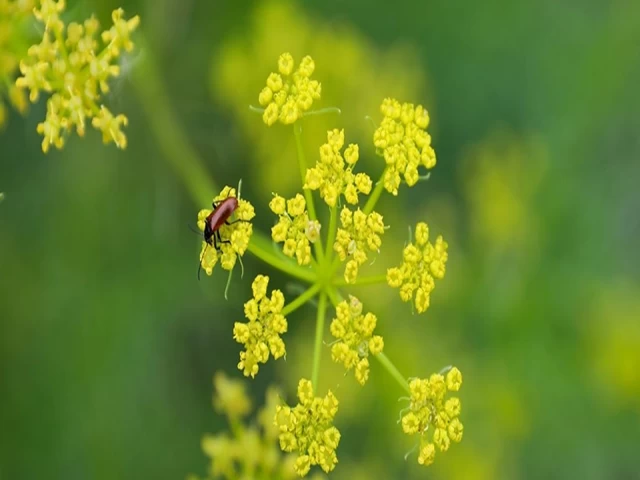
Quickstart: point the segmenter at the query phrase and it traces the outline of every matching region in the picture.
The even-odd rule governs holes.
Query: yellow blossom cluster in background
[[[15,85],[14,80],[17,73],[20,60],[27,51],[28,45],[27,25],[32,18],[32,11],[35,4],[35,0],[0,0],[0,129],[6,124],[8,116],[8,109],[5,103],[5,97],[14,108],[21,113],[25,112],[28,106],[27,95]]]
[[[392,195],[397,195],[399,186],[403,179],[409,187],[415,185],[418,181],[420,176],[418,168],[432,169],[436,164],[435,152],[431,145],[431,136],[426,132],[430,119],[427,110],[421,105],[406,103],[401,104],[396,99],[388,98],[382,102],[380,110],[383,115],[383,119],[380,125],[375,131],[373,136],[374,144],[379,154],[383,156],[387,166],[384,177],[384,186]]]
[[[19,63],[22,76],[15,81],[18,87],[29,91],[29,99],[35,103],[43,91],[51,95],[47,102],[46,120],[38,125],[37,130],[43,136],[42,149],[46,154],[52,145],[59,149],[63,147],[67,137],[75,130],[79,136],[84,136],[88,123],[101,132],[104,143],[114,142],[119,148],[126,148],[127,140],[122,128],[128,122],[124,115],[114,115],[102,102],[102,96],[109,92],[108,80],[120,75],[120,68],[117,64],[123,51],[129,52],[134,48],[130,36],[140,23],[138,15],[126,21],[122,8],[114,10],[112,16],[113,25],[100,33],[100,24],[94,16],[81,23],[72,22],[67,25],[60,17],[65,8],[65,0],[39,0],[40,5],[33,10],[36,18],[44,27],[42,42],[29,48],[27,57]],[[99,48],[97,36],[101,39],[103,47]]]
[[[344,130],[333,129],[327,133],[327,142],[320,147],[319,151],[320,157],[315,167],[306,170],[305,187],[312,190],[319,190],[320,195],[329,206],[334,207],[340,195],[344,194],[346,201],[351,204],[358,204],[358,193],[368,195],[372,187],[372,181],[366,173],[353,174],[352,171],[359,158],[359,148],[357,144],[351,144],[341,153],[344,143]]]
[[[330,390],[325,397],[315,397],[312,384],[308,379],[300,379],[297,391],[299,402],[295,407],[281,406],[276,407],[275,422],[279,429],[279,440],[281,449],[286,452],[293,452],[298,454],[294,467],[297,474],[304,477],[309,471],[311,466],[318,465],[327,473],[333,470],[338,461],[335,451],[340,441],[340,431],[332,424],[338,409],[338,400]]]
[[[279,290],[273,290],[270,297],[266,296],[269,278],[263,275],[258,275],[254,280],[252,286],[253,298],[244,304],[245,317],[250,321],[246,323],[236,322],[233,331],[234,339],[245,346],[245,351],[241,352],[238,367],[245,376],[255,377],[259,370],[259,363],[266,363],[269,358],[270,354],[276,359],[286,355],[285,344],[280,336],[287,331],[287,319],[281,314],[285,301],[283,293]]]
[[[321,86],[319,82],[310,78],[315,69],[315,64],[311,56],[305,56],[294,71],[295,63],[291,53],[283,53],[278,59],[278,73],[272,73],[267,77],[266,85],[259,94],[259,104],[265,108],[263,115],[263,120],[269,127],[278,121],[284,124],[292,124],[311,108],[314,101],[320,99],[321,91]]]
[[[343,364],[348,371],[355,367],[355,378],[361,385],[365,384],[369,377],[369,363],[368,354],[376,355],[383,351],[384,345],[383,337],[376,335],[372,335],[377,323],[377,317],[371,313],[362,314],[363,307],[361,302],[356,297],[350,296],[350,300],[341,302],[336,308],[336,317],[332,322],[330,328],[331,333],[337,340],[332,346],[332,358],[335,362]]]
[[[311,260],[311,250],[310,243],[314,243],[318,238],[320,230],[320,224],[316,221],[310,221],[306,208],[306,202],[304,198],[301,194],[297,194],[294,198],[286,200],[276,194],[269,204],[270,208],[279,218],[277,224],[271,229],[273,242],[283,243],[283,253],[292,258],[296,258],[299,265],[308,265]]]
[[[344,206],[340,214],[341,229],[338,227],[334,249],[341,261],[347,260],[344,273],[346,283],[354,283],[358,275],[359,267],[368,260],[367,251],[378,251],[382,243],[381,237],[385,229],[382,216],[376,212],[366,214],[358,208],[355,212]]]
[[[278,431],[273,422],[275,411],[280,399],[279,392],[271,387],[267,392],[265,406],[257,412],[256,422],[244,422],[252,408],[243,383],[226,377],[222,372],[214,376],[215,393],[213,399],[213,404],[218,412],[227,416],[231,427],[230,432],[205,435],[202,440],[202,449],[210,461],[206,480],[221,478],[229,480],[241,478],[255,478],[259,471],[263,478],[278,480],[291,480],[296,477],[293,465],[296,457],[281,454],[277,445]],[[190,475],[187,480],[199,480],[198,476]]]
[[[446,378],[440,374],[434,374],[428,379],[414,379],[409,383],[410,393],[410,404],[401,421],[403,430],[407,435],[419,435],[419,449],[418,462],[422,465],[430,465],[435,460],[436,448],[444,453],[449,449],[451,442],[461,442],[463,433],[463,426],[459,419],[461,408],[460,400],[456,397],[447,397],[447,392],[456,392],[460,389],[462,382],[462,376],[459,370],[453,366],[446,374]]]
[[[400,289],[400,296],[403,301],[407,302],[413,299],[416,309],[419,313],[425,312],[430,304],[430,295],[435,286],[435,279],[442,279],[445,274],[446,263],[448,258],[447,250],[448,246],[441,236],[436,237],[435,245],[429,242],[429,230],[426,223],[421,222],[416,225],[415,234],[415,244],[411,243],[403,249],[403,264],[399,267],[394,267],[387,270],[387,282],[391,287]]]
[[[203,240],[200,256],[200,265],[207,275],[212,275],[213,269],[217,262],[220,261],[222,268],[229,271],[233,269],[238,257],[243,255],[247,249],[253,230],[252,224],[249,222],[255,215],[254,207],[247,201],[243,199],[238,199],[238,206],[234,213],[236,219],[233,223],[220,225],[219,231],[222,243],[217,245],[218,249]],[[217,197],[212,200],[216,204],[230,197],[237,197],[235,188],[226,186]],[[199,210],[197,222],[198,228],[204,232],[206,219],[213,210],[207,209]]]

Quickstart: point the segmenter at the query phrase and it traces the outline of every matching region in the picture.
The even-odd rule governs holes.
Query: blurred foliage
[[[637,447],[640,442],[640,302],[640,192],[637,184],[640,177],[640,59],[640,3],[625,0],[572,2],[439,2],[399,1],[209,2],[190,0],[69,1],[69,19],[80,19],[95,11],[104,24],[116,6],[141,17],[142,52],[131,57],[124,74],[110,93],[109,104],[129,117],[127,151],[104,147],[97,132],[70,139],[64,151],[42,156],[36,126],[45,116],[45,103],[34,104],[25,118],[13,111],[0,139],[0,249],[0,478],[183,478],[207,462],[199,447],[203,433],[223,431],[225,420],[211,409],[211,375],[220,369],[235,377],[238,349],[230,333],[250,290],[250,281],[264,266],[248,258],[244,280],[234,277],[229,301],[223,300],[224,277],[196,280],[199,240],[187,230],[198,210],[176,170],[175,150],[183,134],[193,151],[181,151],[185,162],[195,153],[219,185],[244,182],[243,195],[256,205],[257,228],[268,229],[274,223],[265,204],[273,191],[289,196],[297,183],[291,131],[285,127],[267,129],[250,109],[281,51],[313,55],[323,90],[322,106],[340,106],[343,115],[312,118],[305,126],[305,148],[312,159],[329,127],[346,128],[348,142],[361,142],[362,167],[375,179],[380,170],[370,144],[373,127],[365,116],[377,117],[380,100],[388,95],[428,106],[438,163],[429,181],[411,190],[401,209],[381,200],[381,212],[403,226],[424,220],[449,242],[448,272],[433,296],[429,313],[419,318],[389,288],[362,290],[361,300],[378,316],[380,335],[394,338],[384,349],[406,376],[423,376],[454,362],[466,375],[462,397],[465,439],[427,470],[402,456],[413,446],[397,424],[399,388],[376,363],[363,389],[349,376],[341,379],[335,393],[343,399],[336,422],[343,434],[334,478],[436,478],[459,479],[578,478],[585,479],[638,478]],[[290,395],[311,366],[313,310],[307,306],[290,319],[288,365],[267,365],[249,388],[253,399],[263,399],[268,384],[277,383]],[[397,227],[384,236],[388,251],[400,251],[408,233]],[[321,368],[339,378],[343,369],[330,361],[327,348]],[[374,267],[394,266],[399,258],[380,257]],[[149,59],[159,67],[160,75],[145,78]],[[299,290],[273,275],[288,296]],[[145,88],[156,98],[151,116]],[[158,131],[158,125],[171,125],[170,133]]]

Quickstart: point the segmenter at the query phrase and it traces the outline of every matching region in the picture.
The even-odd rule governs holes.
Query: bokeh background
[[[198,282],[195,274],[200,241],[186,228],[214,194],[209,177],[219,186],[243,180],[243,195],[257,205],[257,226],[265,231],[274,223],[266,205],[273,191],[292,196],[299,187],[292,136],[288,127],[267,128],[249,109],[281,52],[314,56],[323,90],[322,106],[341,106],[344,115],[305,119],[305,150],[312,159],[328,128],[346,128],[348,142],[361,143],[362,166],[375,178],[382,169],[371,148],[372,128],[365,115],[377,116],[380,102],[386,95],[428,106],[438,163],[429,181],[379,204],[391,229],[385,237],[386,250],[371,271],[396,262],[409,225],[424,219],[451,244],[447,275],[434,292],[429,312],[419,317],[390,290],[383,287],[356,290],[369,308],[378,314],[387,353],[407,376],[425,376],[451,363],[462,369],[464,440],[426,469],[403,457],[413,444],[396,423],[401,390],[376,363],[369,383],[362,389],[329,362],[323,362],[321,389],[339,387],[340,463],[332,479],[367,479],[639,479],[640,434],[640,3],[630,0],[502,2],[396,0],[385,2],[323,0],[210,2],[201,0],[69,1],[68,18],[82,18],[94,11],[105,24],[113,7],[142,16],[137,48],[107,101],[113,110],[129,116],[127,151],[102,146],[98,133],[71,139],[63,151],[43,156],[35,127],[44,116],[44,102],[32,106],[24,118],[12,111],[0,139],[0,262],[0,479],[174,479],[205,472],[208,463],[199,446],[202,434],[228,428],[211,407],[212,373],[222,370],[237,378],[238,345],[231,338],[232,323],[240,319],[253,274],[272,273],[272,282],[291,297],[298,287],[248,256],[244,281],[235,276],[228,302],[222,298],[226,277],[219,272]],[[277,384],[290,393],[301,375],[309,375],[315,312],[307,307],[291,316],[287,360],[268,364],[249,388],[258,404],[268,384]]]

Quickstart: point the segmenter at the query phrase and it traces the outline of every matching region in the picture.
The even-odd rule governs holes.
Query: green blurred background
[[[256,273],[272,273],[272,282],[291,297],[297,286],[247,255],[245,280],[235,277],[229,301],[223,300],[225,274],[196,280],[199,241],[186,227],[214,194],[193,166],[201,164],[218,185],[234,185],[243,177],[243,195],[257,206],[256,226],[266,231],[274,223],[266,205],[272,191],[291,196],[299,186],[290,128],[265,126],[249,109],[281,52],[314,56],[323,90],[322,106],[339,105],[344,114],[305,120],[305,148],[312,159],[328,128],[345,127],[348,141],[361,143],[363,168],[376,178],[381,166],[370,145],[372,129],[365,116],[377,116],[380,102],[386,95],[428,106],[438,163],[429,181],[380,203],[387,224],[386,253],[371,270],[397,263],[408,225],[424,219],[451,244],[447,275],[433,293],[430,311],[415,317],[394,291],[384,287],[356,290],[379,319],[387,353],[407,376],[425,376],[449,364],[457,364],[466,378],[461,394],[466,437],[427,469],[402,457],[413,445],[396,423],[401,390],[376,363],[369,383],[362,389],[329,362],[323,362],[321,389],[338,387],[341,408],[337,422],[343,434],[335,478],[519,479],[523,478],[640,479],[640,189],[640,3],[631,0],[538,2],[396,1],[213,2],[189,0],[105,1],[69,2],[68,17],[80,19],[94,11],[106,25],[113,7],[142,17],[137,46],[106,103],[129,117],[127,151],[102,146],[98,133],[71,139],[63,151],[42,155],[36,125],[44,116],[44,102],[34,105],[24,119],[13,112],[0,138],[0,188],[7,196],[0,205],[0,479],[94,479],[183,478],[188,472],[205,473],[206,459],[199,449],[202,434],[227,428],[211,408],[212,374],[220,369],[237,378],[238,345],[230,337]],[[307,307],[291,316],[287,360],[268,363],[250,388],[258,400],[273,382],[291,391],[301,375],[309,375],[315,311]]]

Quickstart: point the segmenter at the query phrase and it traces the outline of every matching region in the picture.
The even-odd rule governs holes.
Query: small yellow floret
[[[279,216],[278,221],[271,231],[273,240],[277,243],[283,243],[283,253],[288,256],[296,259],[299,265],[308,265],[311,261],[311,250],[310,243],[314,243],[318,239],[321,226],[319,222],[310,220],[306,208],[306,202],[304,198],[301,194],[297,194],[294,198],[290,199],[285,202],[284,198],[277,195],[272,199],[269,205],[271,210]]]

